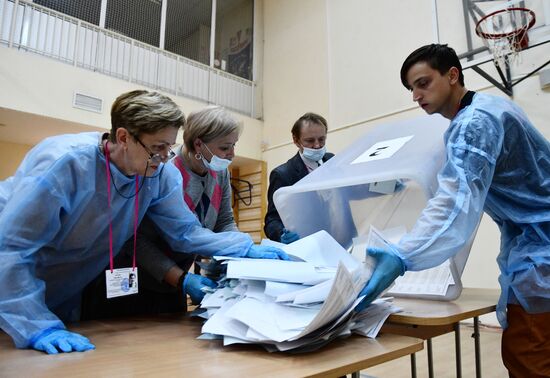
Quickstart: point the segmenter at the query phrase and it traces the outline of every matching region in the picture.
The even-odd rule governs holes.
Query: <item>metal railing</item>
[[[254,97],[255,83],[127,37],[38,5],[20,0],[0,0],[0,44],[46,56],[63,62],[148,87],[206,102],[219,105],[254,118],[262,117],[254,108]]]

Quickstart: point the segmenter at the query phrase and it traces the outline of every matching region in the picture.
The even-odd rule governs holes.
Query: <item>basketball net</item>
[[[498,66],[503,68],[507,59],[512,62],[517,60],[520,51],[529,46],[528,30],[534,25],[536,20],[534,11],[524,8],[506,8],[491,13],[482,18],[476,25],[476,33],[482,40],[485,46],[490,50],[494,57],[495,62]]]

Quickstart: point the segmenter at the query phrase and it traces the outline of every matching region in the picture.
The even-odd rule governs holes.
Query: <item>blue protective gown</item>
[[[501,273],[499,280],[502,290],[501,297],[497,309],[497,316],[502,326],[506,327],[506,303],[518,303],[529,313],[550,312],[550,144],[533,126],[520,108],[509,100],[476,92],[470,105],[461,109],[452,121],[444,136],[446,147],[446,161],[438,176],[439,187],[410,233],[404,236],[396,247],[404,259],[407,270],[420,270],[439,265],[463,248],[474,232],[484,210],[498,225],[501,232],[501,248],[497,260]]]
[[[99,147],[100,133],[84,133],[47,138],[29,152],[13,177],[0,183],[0,327],[12,337],[17,347],[28,347],[32,336],[50,327],[65,328],[61,320],[73,320],[79,311],[80,297],[83,288],[102,271],[109,261],[109,220],[105,158]],[[206,255],[214,254],[243,256],[254,243],[247,234],[236,232],[215,233],[202,227],[184,203],[182,191],[182,177],[173,164],[166,164],[156,177],[146,178],[139,195],[139,221],[146,213],[153,220],[173,250]],[[120,196],[111,183],[111,195],[113,238],[113,250],[117,253],[125,242],[133,235],[134,219],[134,199]],[[110,167],[114,182],[121,193],[129,197],[135,193],[135,176],[127,177],[111,162]]]

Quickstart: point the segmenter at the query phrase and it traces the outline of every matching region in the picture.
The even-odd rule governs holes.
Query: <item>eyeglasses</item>
[[[149,159],[152,164],[156,165],[171,159],[172,158],[176,155],[171,149],[170,146],[167,147],[168,151],[167,155],[164,156],[157,152],[157,153],[153,152],[143,143],[141,141],[137,136],[133,136],[146,151],[149,155]],[[166,148],[162,148],[163,151]]]

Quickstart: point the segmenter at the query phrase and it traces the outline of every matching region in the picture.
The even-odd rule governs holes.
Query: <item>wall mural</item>
[[[228,58],[228,72],[246,79],[251,80],[252,78],[252,28],[248,28],[244,31],[239,29],[235,36],[230,38],[230,42]]]

